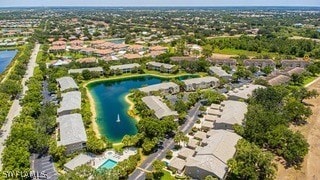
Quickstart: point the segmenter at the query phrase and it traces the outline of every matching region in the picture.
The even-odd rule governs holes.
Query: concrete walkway
[[[20,113],[20,112],[22,108],[19,103],[19,100],[15,98],[7,116],[7,120],[6,121],[1,128],[1,129],[3,132],[1,137],[0,138],[0,157],[1,155],[0,162],[0,170],[2,170],[2,153],[4,149],[4,143],[7,139],[10,134],[11,130],[11,127],[13,123],[13,119],[21,114]],[[23,97],[28,89],[28,87],[26,86],[26,82],[30,79],[29,78],[33,76],[34,69],[36,66],[36,58],[38,53],[40,49],[40,44],[36,44],[29,61],[27,68],[26,73],[23,79],[22,80],[22,84],[23,88],[22,93],[22,97]]]

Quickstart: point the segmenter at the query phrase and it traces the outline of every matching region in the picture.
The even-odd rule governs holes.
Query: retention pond
[[[145,76],[131,77],[122,79],[112,80],[98,81],[89,83],[87,87],[95,102],[96,120],[101,135],[107,137],[111,142],[115,143],[120,142],[125,135],[133,135],[137,133],[136,123],[135,119],[128,115],[129,105],[125,100],[125,96],[130,92],[130,90],[139,88],[146,85],[151,85],[163,82],[168,81],[173,78],[163,78],[155,76],[149,75],[143,75]],[[177,79],[185,79],[196,76],[187,75],[178,77]]]

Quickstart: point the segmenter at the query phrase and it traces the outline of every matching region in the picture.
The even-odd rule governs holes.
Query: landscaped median
[[[12,101],[21,91],[22,90],[21,81],[25,73],[27,64],[28,63],[30,58],[33,46],[34,45],[30,44],[22,47],[19,51],[19,52],[11,62],[9,66],[7,67],[5,72],[0,76],[1,81],[0,86],[0,101],[0,107],[1,111],[0,116],[0,127],[3,124],[9,111]]]

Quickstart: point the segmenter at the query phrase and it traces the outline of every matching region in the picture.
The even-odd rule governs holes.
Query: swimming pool
[[[103,164],[99,166],[99,169],[111,169],[117,165],[117,162],[111,159],[108,159],[108,160],[103,163]]]

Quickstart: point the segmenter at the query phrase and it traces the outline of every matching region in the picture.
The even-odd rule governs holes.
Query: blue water
[[[14,50],[10,50],[6,51],[0,51],[0,73],[3,73],[4,72],[6,68],[10,63],[16,55],[18,51]]]
[[[133,77],[125,79],[117,80],[110,80],[104,81],[94,82],[88,85],[89,90],[95,101],[96,107],[95,107],[97,114],[97,124],[98,124],[100,133],[106,137],[112,142],[120,142],[125,134],[132,135],[137,133],[136,123],[135,119],[134,119],[127,114],[129,108],[129,104],[125,102],[125,96],[129,93],[131,89],[136,89],[141,87],[145,85],[150,85],[160,83],[165,81],[169,81],[169,79],[160,78],[148,75],[148,76]],[[120,122],[116,122],[119,113],[120,118]],[[185,79],[191,76],[184,76],[180,79]]]
[[[104,162],[100,167],[99,165],[99,170],[100,168],[103,169],[101,168],[106,169],[111,169],[117,165],[117,162],[110,159],[108,159],[108,160]]]

